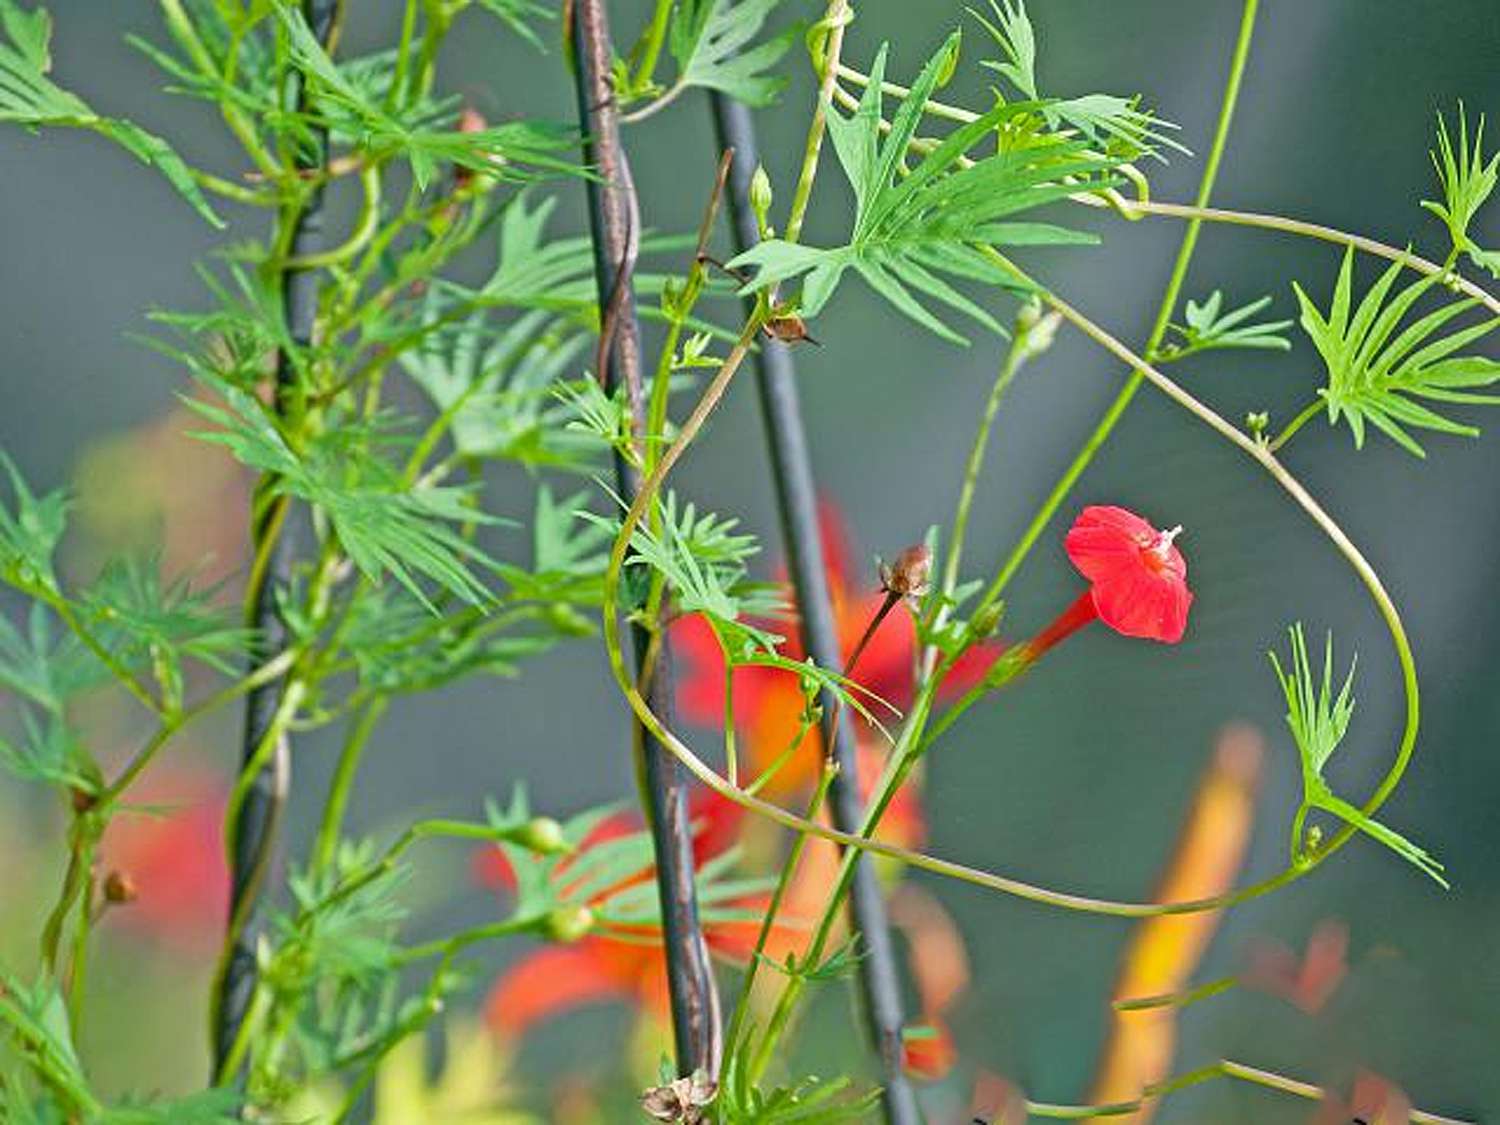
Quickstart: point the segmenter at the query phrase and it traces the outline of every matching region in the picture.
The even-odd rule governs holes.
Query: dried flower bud
[[[923,542],[908,547],[902,551],[893,564],[880,566],[880,575],[885,592],[914,602],[926,595],[929,590],[933,558],[931,548]]]
[[[138,897],[137,887],[129,875],[119,870],[111,870],[106,876],[103,885],[103,895],[106,902],[115,905],[130,903]]]
[[[535,817],[530,820],[516,838],[516,842],[534,852],[545,855],[556,854],[569,850],[562,827],[557,821],[549,817]]]
[[[646,1089],[641,1095],[640,1102],[645,1113],[657,1121],[687,1125],[697,1125],[704,1120],[704,1110],[716,1096],[717,1084],[700,1068],[689,1078],[679,1078],[667,1084]]]
[[[818,345],[818,341],[810,336],[802,318],[794,314],[772,315],[765,323],[764,330],[767,335],[783,343],[805,342]]]
[[[773,189],[768,175],[762,165],[757,164],[749,185],[748,194],[749,203],[757,222],[758,229],[762,238],[770,237],[769,212],[773,202]]]
[[[580,940],[591,931],[595,923],[595,916],[592,910],[585,906],[565,906],[554,909],[545,917],[544,934],[552,940],[568,943]]]
[[[84,789],[74,787],[70,791],[71,805],[74,812],[81,815],[93,809],[98,803],[97,795]]]

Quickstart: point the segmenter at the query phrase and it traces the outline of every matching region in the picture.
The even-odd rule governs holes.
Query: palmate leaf
[[[1423,849],[1333,793],[1324,776],[1324,768],[1346,735],[1354,710],[1352,688],[1355,669],[1353,663],[1338,693],[1333,691],[1333,643],[1331,633],[1327,635],[1321,676],[1312,671],[1302,625],[1298,623],[1289,629],[1290,647],[1289,667],[1284,668],[1275,651],[1268,654],[1287,702],[1287,723],[1300,753],[1303,785],[1302,804],[1294,821],[1293,860],[1302,858],[1304,844],[1299,831],[1309,809],[1326,811],[1375,839],[1447,888],[1442,865]]]
[[[110,675],[98,658],[69,630],[54,639],[54,625],[47,607],[40,602],[33,602],[24,635],[4,616],[0,616],[0,686],[55,715],[61,715],[69,699],[80,692],[108,680]]]
[[[224,226],[195,182],[192,171],[167,142],[127,120],[105,117],[94,112],[83,100],[53,83],[47,76],[51,68],[50,44],[52,32],[51,15],[40,6],[28,12],[13,0],[0,0],[0,121],[14,121],[27,127],[54,126],[87,129],[113,140],[147,164],[156,168],[199,214],[218,228]]]
[[[186,577],[164,582],[157,560],[128,557],[112,560],[80,598],[83,611],[104,643],[124,667],[148,666],[161,690],[163,702],[170,711],[181,704],[183,696],[183,664],[191,659],[228,675],[234,671],[235,658],[245,651],[253,634],[230,619],[223,606],[214,603],[215,590],[194,590]]]
[[[1017,281],[982,251],[992,247],[1094,243],[1094,237],[1049,224],[1015,220],[1011,217],[1101,183],[1114,162],[1086,152],[1083,142],[1043,137],[1022,151],[1004,149],[965,165],[963,155],[1003,122],[1038,110],[1037,102],[1000,105],[928,148],[919,164],[903,175],[906,154],[921,118],[922,106],[950,66],[960,41],[956,32],[928,62],[891,121],[888,137],[881,139],[886,46],[879,51],[858,109],[848,118],[829,106],[828,131],[856,199],[856,217],[847,245],[825,249],[768,239],[736,258],[730,265],[757,269],[747,290],[760,290],[802,276],[801,311],[814,316],[825,304],[850,268],[899,311],[947,340],[967,342],[918,298],[917,294],[972,318],[996,332],[1004,331],[991,315],[955,288],[948,277],[1019,289]]]
[[[1228,312],[1222,312],[1223,296],[1221,291],[1215,290],[1200,304],[1188,299],[1185,311],[1185,324],[1170,326],[1178,338],[1163,351],[1162,359],[1178,360],[1196,352],[1228,348],[1290,351],[1291,344],[1282,333],[1294,323],[1290,320],[1255,322],[1251,318],[1271,304],[1271,297],[1265,296]]]
[[[1430,153],[1444,197],[1442,202],[1422,201],[1422,207],[1438,216],[1447,227],[1455,252],[1466,252],[1474,262],[1500,278],[1500,252],[1482,250],[1469,236],[1468,229],[1476,213],[1493,192],[1500,177],[1500,152],[1485,161],[1483,150],[1484,116],[1480,117],[1470,149],[1469,132],[1464,106],[1460,104],[1458,110],[1457,150],[1442,114],[1438,114],[1438,150]]]
[[[969,10],[1000,48],[1004,60],[983,60],[980,65],[1004,77],[1025,100],[1038,103],[1038,112],[1052,130],[1069,130],[1118,159],[1129,160],[1148,155],[1161,161],[1164,148],[1187,154],[1188,150],[1170,135],[1177,126],[1139,108],[1140,98],[1097,93],[1061,100],[1044,99],[1036,77],[1037,39],[1023,0],[989,0],[994,22],[975,9]],[[1005,98],[997,89],[996,97]]]
[[[711,88],[756,108],[771,103],[786,82],[785,77],[764,73],[780,60],[795,40],[798,30],[796,25],[758,45],[751,45],[780,0],[683,0],[674,13],[668,44],[680,71],[677,86]]]
[[[416,347],[399,354],[400,365],[448,418],[454,448],[465,457],[507,459],[531,466],[586,472],[597,468],[599,447],[566,429],[575,414],[552,393],[562,378],[573,371],[589,340],[581,324],[536,308],[507,323],[499,322],[489,310],[477,309],[461,320],[446,323],[456,302],[435,286],[426,292],[424,326],[434,326]]]
[[[775,588],[747,580],[747,563],[760,549],[755,537],[737,531],[739,520],[701,511],[691,502],[684,504],[670,490],[659,506],[659,530],[642,521],[632,534],[628,568],[649,568],[664,578],[670,589],[678,612],[702,614],[728,649],[731,660],[746,660],[757,654],[774,655],[783,638],[753,623],[750,618],[764,619],[785,612]],[[617,534],[619,521],[583,511],[578,517]]]
[[[1451,301],[1400,328],[1416,301],[1439,283],[1438,274],[1422,276],[1390,297],[1404,263],[1396,261],[1370,288],[1356,307],[1352,307],[1353,248],[1346,252],[1327,316],[1323,315],[1299,284],[1292,283],[1301,309],[1301,323],[1326,365],[1329,384],[1317,392],[1326,400],[1330,424],[1346,418],[1357,448],[1362,448],[1367,421],[1419,458],[1426,453],[1407,431],[1409,426],[1474,437],[1480,430],[1455,421],[1416,400],[1469,405],[1500,403],[1500,397],[1472,393],[1472,388],[1492,385],[1500,376],[1500,362],[1481,355],[1455,355],[1499,326],[1500,318],[1489,319],[1443,335],[1442,330],[1452,320],[1479,304],[1477,298]]]
[[[353,427],[333,428],[301,451],[292,451],[266,408],[255,398],[229,385],[213,388],[225,399],[224,407],[185,397],[186,406],[221,428],[192,435],[225,447],[241,462],[268,476],[273,491],[302,499],[327,514],[340,543],[354,565],[372,582],[388,573],[425,605],[433,605],[417,579],[425,578],[472,604],[486,604],[492,596],[470,569],[475,564],[492,570],[496,563],[456,530],[463,523],[498,524],[474,505],[469,488],[441,486],[410,486],[378,456],[349,457],[347,444],[359,435]]]

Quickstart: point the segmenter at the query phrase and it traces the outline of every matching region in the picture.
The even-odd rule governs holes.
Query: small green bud
[[[1262,439],[1268,429],[1270,420],[1269,412],[1265,411],[1247,413],[1245,420],[1246,427],[1252,436],[1258,440]]]
[[[1017,315],[1016,324],[1017,337],[1024,358],[1031,359],[1047,351],[1053,343],[1062,320],[1061,314],[1055,311],[1043,313],[1040,304],[1033,299],[1025,304]]]
[[[960,57],[962,36],[961,29],[957,29],[954,33],[950,46],[938,70],[935,88],[943,88],[951,81],[955,74]]]
[[[773,191],[769,177],[762,165],[757,164],[749,185],[749,204],[756,218],[758,227],[762,237],[767,237],[769,229],[769,212],[773,202]]]
[[[516,843],[534,852],[545,855],[556,854],[569,850],[562,827],[557,821],[550,817],[540,816],[532,819],[526,824],[516,838]]]
[[[544,935],[552,940],[567,943],[575,942],[583,938],[593,929],[595,922],[594,912],[588,906],[565,906],[554,909],[546,917],[543,928]]]

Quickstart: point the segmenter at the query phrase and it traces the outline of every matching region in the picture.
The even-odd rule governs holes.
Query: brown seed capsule
[[[135,900],[139,895],[136,886],[129,875],[119,870],[111,870],[106,876],[103,886],[103,894],[106,902],[117,905],[129,903]]]
[[[699,1069],[689,1078],[679,1078],[668,1084],[647,1089],[641,1095],[640,1102],[647,1115],[658,1121],[680,1125],[697,1125],[704,1120],[704,1109],[711,1103],[717,1092],[717,1083],[708,1077],[705,1071]]]
[[[802,318],[794,314],[773,315],[764,323],[764,330],[767,335],[783,343],[791,343],[804,342],[820,346],[818,341],[809,335],[806,325]]]
[[[881,566],[880,575],[885,592],[912,601],[920,599],[929,591],[932,565],[932,552],[926,543],[911,545],[903,550],[893,564]]]

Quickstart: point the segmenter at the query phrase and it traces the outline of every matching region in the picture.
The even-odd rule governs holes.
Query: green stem
[[[1466,295],[1478,301],[1495,314],[1500,315],[1500,299],[1482,287],[1454,272],[1450,266],[1439,264],[1397,247],[1340,229],[1277,215],[1209,207],[1199,203],[1191,206],[1161,202],[1129,201],[1122,205],[1128,217],[1155,216],[1187,219],[1191,225],[1207,222],[1275,231],[1348,247],[1391,261],[1398,261],[1419,273],[1438,276]]]
[[[757,941],[753,958],[748,967],[729,1036],[726,1057],[732,1058],[738,1028],[749,1006],[756,973],[783,897],[793,877],[809,839],[808,833],[797,833],[767,909]],[[779,1005],[753,1057],[747,1077],[752,1084],[758,1081],[768,1065],[785,1026],[785,1017]],[[831,758],[825,757],[818,783],[804,815],[806,820],[813,821],[820,812],[828,791],[837,773],[837,763]],[[809,951],[801,963],[804,968],[819,955]]]
[[[725,1057],[733,1060],[740,1033],[750,1006],[753,988],[761,961],[783,899],[794,877],[809,838],[806,833],[797,833],[780,872],[762,921],[726,1036]],[[805,819],[812,821],[818,816],[837,771],[836,761],[825,756],[818,782],[804,814]]]
[[[969,453],[952,522],[941,580],[939,606],[933,621],[933,632],[940,630],[951,615],[951,601],[961,573],[961,563],[971,509],[986,455],[991,431],[1006,390],[1025,361],[1029,349],[1030,332],[1018,319],[1014,334],[992,387]],[[930,676],[937,661],[937,648],[929,645],[922,659],[923,676]]]
[[[1282,448],[1299,429],[1324,410],[1324,404],[1320,399],[1311,403],[1298,414],[1267,447],[1270,452],[1275,452]]]
[[[344,243],[330,249],[288,258],[281,266],[287,270],[309,270],[331,267],[354,257],[372,240],[380,225],[380,171],[378,165],[370,164],[363,169],[360,179],[363,193],[361,207],[351,234]]]
[[[652,18],[643,36],[639,50],[639,62],[632,84],[637,90],[652,82],[664,42],[675,0],[657,0]]]
[[[377,695],[372,697],[351,725],[341,750],[313,851],[312,871],[316,873],[327,869],[334,859],[342,830],[343,820],[364,749],[372,732],[388,706],[389,696]]]
[[[820,87],[804,148],[803,157],[783,238],[790,243],[798,243],[810,201],[826,126],[826,115],[837,80],[845,27],[852,18],[852,10],[846,0],[830,0],[821,23],[828,30],[818,68]]]

